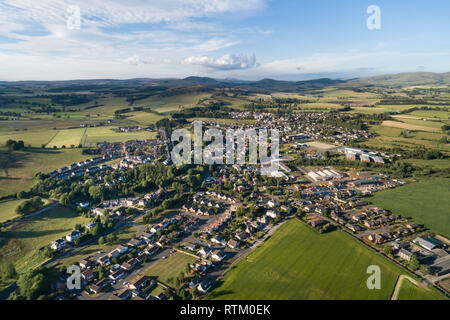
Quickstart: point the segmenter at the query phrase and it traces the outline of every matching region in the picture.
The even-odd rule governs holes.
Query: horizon
[[[251,0],[244,3],[234,0],[204,2],[173,0],[163,2],[132,0],[125,4],[112,0],[96,3],[89,0],[78,1],[75,6],[68,1],[43,0],[37,5],[31,0],[5,0],[0,3],[0,60],[1,58],[0,81],[59,81],[77,79],[96,79],[173,78],[180,79],[192,76],[253,81],[267,78],[285,81],[300,81],[320,78],[345,79],[408,72],[425,72],[442,73],[450,69],[450,44],[443,41],[441,36],[450,32],[446,14],[450,4],[442,0],[432,6],[420,1],[395,1],[380,0],[375,3],[363,0],[357,2],[324,0],[319,2]]]
[[[321,77],[317,77],[294,80],[279,79],[275,77],[264,77],[253,80],[238,78],[216,78],[208,76],[200,76],[192,75],[184,77],[167,77],[155,78],[151,77],[121,78],[82,78],[66,79],[62,80],[58,79],[54,80],[27,79],[23,80],[0,80],[0,83],[29,82],[62,82],[85,81],[121,81],[144,80],[153,80],[157,81],[166,80],[186,80],[189,78],[204,78],[214,80],[218,82],[247,82],[252,83],[267,80],[291,82],[297,82],[321,80],[344,81],[344,82],[371,78],[381,76],[391,76],[409,74],[432,74],[436,75],[449,74],[450,71],[439,72],[433,72],[417,71],[415,72],[389,73],[385,74],[379,74],[371,76],[344,78]]]

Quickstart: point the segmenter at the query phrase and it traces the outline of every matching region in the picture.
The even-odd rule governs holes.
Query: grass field
[[[0,223],[4,222],[8,220],[13,219],[20,216],[16,214],[15,210],[18,205],[25,201],[26,200],[22,199],[20,200],[16,200],[0,201]]]
[[[24,141],[25,146],[39,147],[43,144],[49,143],[52,138],[59,132],[51,129],[39,129],[41,130],[11,131],[4,131],[0,132],[0,145],[4,145],[6,141],[10,139],[18,141],[20,140]]]
[[[36,216],[22,220],[13,224],[6,229],[6,234],[7,244],[0,249],[0,255],[9,257],[14,263],[18,271],[21,272],[38,265],[44,260],[38,253],[38,249],[51,243],[51,241],[66,235],[69,231],[73,230],[74,226],[78,223],[82,224],[87,223],[89,219],[79,216],[77,212],[63,206],[58,205]]]
[[[175,278],[182,272],[186,273],[186,266],[196,261],[194,257],[178,252],[176,252],[166,259],[164,260],[159,260],[152,264],[145,272],[146,275],[156,277],[157,280],[165,284],[168,284],[167,280],[170,278]]]
[[[397,300],[440,300],[445,299],[441,294],[434,289],[430,288],[425,288],[419,287],[415,285],[409,281],[405,279],[402,283],[400,289]]]
[[[219,299],[355,299],[390,299],[398,276],[406,272],[385,258],[375,253],[345,233],[338,231],[320,235],[302,222],[296,219],[292,219],[280,227],[263,245],[256,249],[224,275],[222,284],[209,293],[206,298]],[[366,271],[369,265],[378,265],[381,270],[381,290],[369,290],[365,284],[369,276]]]
[[[0,171],[0,196],[3,196],[27,189],[33,185],[35,174],[39,172],[47,173],[75,162],[81,161],[91,157],[88,155],[83,155],[80,149],[58,149],[26,148],[22,150],[13,152],[11,159],[7,161],[7,175],[4,170]],[[0,148],[0,157],[6,157],[5,149]]]
[[[79,145],[85,133],[86,129],[87,128],[76,128],[78,129],[73,129],[61,130],[54,136],[46,146],[46,147],[50,148],[55,147],[60,148],[63,146],[70,147],[71,145],[75,146]]]
[[[88,146],[94,146],[100,142],[120,142],[137,139],[139,140],[150,139],[154,139],[157,133],[142,130],[128,133],[124,133],[113,131],[114,127],[96,127],[94,128],[88,128],[82,141],[82,144]]]
[[[450,238],[450,200],[449,196],[450,186],[450,179],[431,179],[426,181],[408,184],[397,188],[377,192],[369,201],[375,205],[391,211],[404,217],[412,217],[416,222],[424,224],[428,228],[445,236]]]

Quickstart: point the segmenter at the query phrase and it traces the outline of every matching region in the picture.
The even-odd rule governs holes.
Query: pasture
[[[138,139],[138,140],[151,139],[155,139],[156,133],[143,130],[138,131],[134,132],[128,132],[126,133],[114,131],[115,127],[96,127],[94,128],[87,128],[85,135],[82,140],[82,146],[94,146],[98,143],[103,142],[121,142]]]
[[[15,210],[18,205],[25,201],[25,199],[21,199],[19,200],[12,200],[0,201],[0,223],[19,217],[20,215],[16,214]]]
[[[60,148],[63,146],[67,147],[74,146],[76,146],[75,147],[79,145],[86,131],[86,128],[75,128],[77,129],[72,129],[60,130],[50,141],[46,146],[46,147],[51,148],[53,147]]]
[[[38,172],[47,173],[70,164],[84,160],[92,156],[82,154],[81,149],[54,149],[32,148],[26,148],[19,151],[15,151],[10,154],[0,148],[0,162],[5,163],[4,169],[0,172],[0,196],[8,195],[22,190],[26,190],[34,184],[34,177]]]
[[[450,184],[450,179],[432,179],[421,182],[412,183],[393,189],[384,190],[376,193],[369,201],[374,205],[391,211],[404,217],[409,217],[413,218],[415,222],[423,224],[428,228],[445,236],[450,238],[450,200],[449,196]]]
[[[206,299],[223,299],[227,300],[242,299],[355,299],[390,299],[398,276],[406,272],[387,259],[367,248],[356,240],[343,232],[337,231],[321,235],[302,222],[297,219],[292,219],[284,224],[268,239],[261,245],[240,261],[226,273],[220,281],[218,286],[207,295]],[[368,275],[366,271],[369,265],[377,265],[381,267],[381,290],[369,290],[366,285]]]

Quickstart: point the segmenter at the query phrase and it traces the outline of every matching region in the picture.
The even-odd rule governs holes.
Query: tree
[[[88,190],[89,195],[95,200],[102,200],[103,198],[103,189],[99,186],[90,186]]]
[[[393,250],[392,246],[388,244],[383,247],[383,252],[387,255],[391,255]]]
[[[429,274],[430,272],[430,267],[428,265],[422,264],[421,264],[419,269],[421,273],[425,275],[425,274]]]
[[[17,274],[14,266],[9,259],[3,259],[1,263],[0,264],[0,274],[2,278],[7,279],[14,278]]]
[[[409,267],[413,270],[417,270],[419,268],[420,264],[419,260],[416,255],[413,255],[409,263]]]
[[[99,237],[98,242],[99,245],[103,245],[105,242],[105,241],[104,237]]]
[[[29,300],[33,300],[40,296],[40,295],[44,294],[46,287],[47,283],[46,282],[46,278],[42,269],[36,269],[27,272],[19,276],[17,283],[20,295]]]

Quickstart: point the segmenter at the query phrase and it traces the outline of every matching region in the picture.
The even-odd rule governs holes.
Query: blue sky
[[[67,1],[61,0],[0,0],[0,80],[54,80],[100,78],[168,77],[205,76],[217,78],[236,78],[253,80],[267,78],[298,80],[322,77],[346,78],[387,73],[418,71],[450,72],[450,25],[449,21],[450,2],[446,0],[372,0],[180,0],[104,0],[100,1],[90,0]],[[369,31],[366,22],[370,15],[366,11],[370,5],[379,6],[381,29]],[[80,28],[68,22],[78,21],[72,7],[75,3],[80,11]]]

